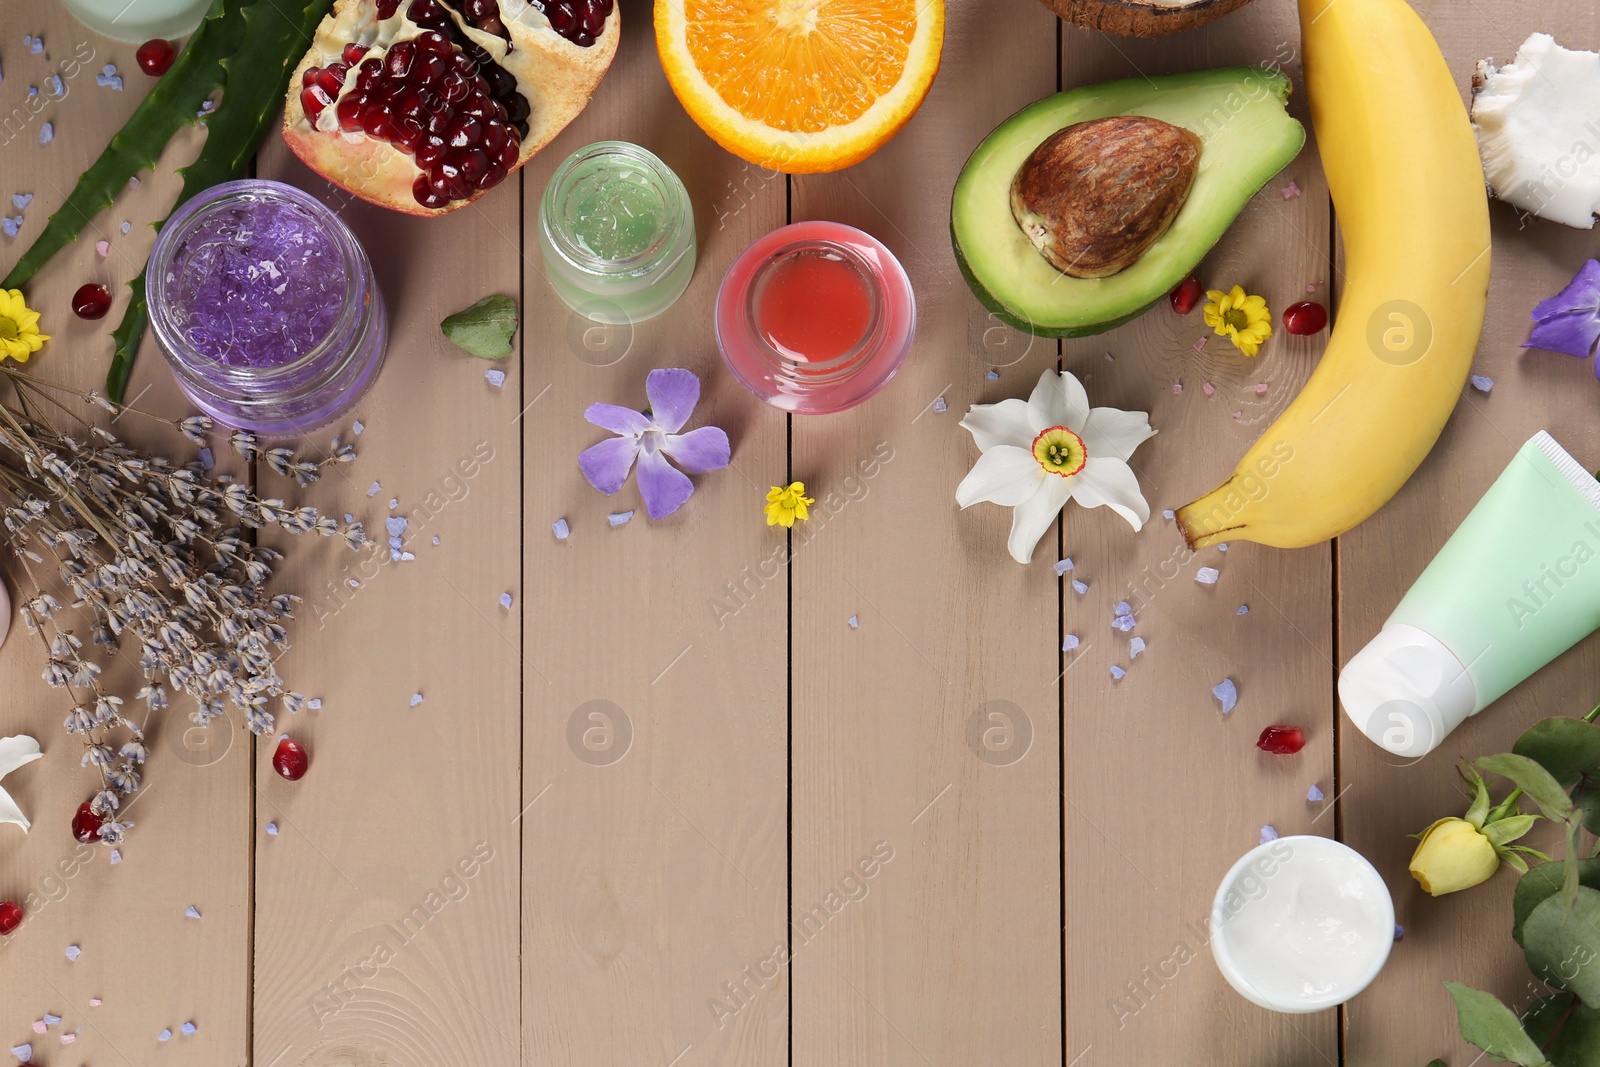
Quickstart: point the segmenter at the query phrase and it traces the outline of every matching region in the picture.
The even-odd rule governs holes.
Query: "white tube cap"
[[[1348,717],[1367,737],[1390,752],[1405,757],[1422,757],[1435,749],[1451,731],[1472,714],[1476,706],[1476,689],[1464,664],[1440,641],[1421,629],[1402,623],[1386,623],[1377,636],[1351,659],[1338,678],[1338,693]]]

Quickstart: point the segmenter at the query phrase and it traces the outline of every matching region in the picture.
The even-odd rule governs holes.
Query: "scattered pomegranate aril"
[[[170,41],[157,38],[145,42],[136,50],[136,62],[142,71],[151,77],[160,77],[170,69],[177,55],[176,47]]]
[[[103,820],[93,811],[90,802],[82,802],[71,821],[73,837],[81,843],[88,843],[98,840],[100,830]]]
[[[303,777],[309,768],[310,758],[305,748],[289,737],[282,737],[279,742],[272,758],[273,767],[279,775],[290,781],[297,781]]]
[[[1297,336],[1309,336],[1321,332],[1328,324],[1328,313],[1322,304],[1306,301],[1294,304],[1285,309],[1283,316],[1283,322],[1288,333]]]
[[[377,0],[377,14],[380,19],[392,17],[398,9],[399,5],[399,0]]]
[[[333,103],[333,99],[321,85],[313,84],[304,88],[300,95],[301,105],[309,120],[314,124],[323,110]]]
[[[90,320],[100,319],[108,312],[112,301],[111,293],[104,285],[97,283],[87,283],[76,290],[71,300],[72,309],[79,318]]]
[[[1267,752],[1280,755],[1288,755],[1299,753],[1307,741],[1302,728],[1285,726],[1268,726],[1262,733],[1256,746]]]
[[[1187,315],[1197,306],[1204,291],[1201,283],[1196,275],[1191,275],[1172,290],[1169,298],[1173,310],[1180,315]]]
[[[21,924],[25,916],[22,907],[10,901],[0,902],[0,936],[9,935]]]
[[[367,52],[369,48],[353,43],[346,44],[342,54],[346,66],[354,67],[358,65]]]

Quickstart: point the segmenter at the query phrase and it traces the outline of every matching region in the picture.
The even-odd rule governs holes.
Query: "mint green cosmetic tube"
[[[1527,442],[1409,590],[1374,640],[1352,657],[1339,676],[1338,691],[1347,715],[1367,737],[1399,756],[1420,757],[1437,748],[1450,731],[1600,627],[1600,482],[1542,430]]]

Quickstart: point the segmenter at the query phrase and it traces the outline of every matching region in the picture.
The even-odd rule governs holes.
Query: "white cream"
[[[1297,1013],[1317,1011],[1345,1002],[1368,985],[1383,967],[1394,939],[1393,902],[1380,876],[1364,858],[1343,844],[1324,838],[1302,836],[1279,839],[1252,850],[1228,874],[1218,892],[1211,920],[1213,953],[1223,974],[1239,993],[1254,1003],[1277,1011]]]

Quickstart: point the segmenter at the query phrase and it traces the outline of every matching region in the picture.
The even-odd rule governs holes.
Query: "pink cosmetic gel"
[[[384,305],[366,255],[346,225],[324,205],[299,189],[272,181],[246,180],[220,184],[189,201],[163,226],[151,255],[146,280],[152,330],[183,391],[201,410],[228,425],[274,436],[301,435],[334,421],[358,401],[383,365],[387,333]]]
[[[908,277],[898,260],[883,244],[859,229],[838,223],[817,221],[787,225],[754,242],[731,266],[719,290],[715,319],[718,344],[728,369],[753,395],[782,410],[805,414],[827,414],[849,409],[873,396],[894,376],[908,353],[915,331],[915,300]]]

